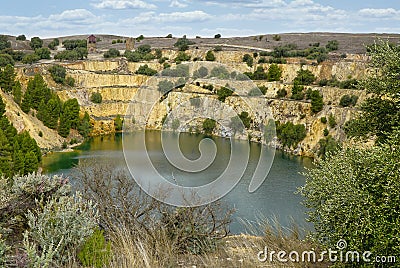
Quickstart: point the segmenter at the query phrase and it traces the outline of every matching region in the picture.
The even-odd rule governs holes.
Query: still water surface
[[[253,193],[248,193],[248,188],[252,174],[258,162],[260,150],[269,150],[256,143],[249,143],[245,141],[233,141],[238,143],[239,151],[241,146],[250,146],[250,156],[248,165],[243,177],[233,190],[221,199],[225,204],[236,209],[231,226],[231,232],[235,233],[246,232],[246,228],[241,224],[243,220],[252,223],[257,222],[260,218],[277,219],[283,226],[290,227],[293,219],[298,226],[308,229],[312,228],[305,220],[305,209],[301,204],[302,199],[300,195],[294,193],[298,187],[304,184],[305,180],[299,173],[304,171],[304,167],[312,167],[312,160],[308,158],[292,156],[276,150],[274,161],[267,178],[258,190]],[[53,153],[43,158],[43,170],[49,174],[63,174],[67,176],[73,176],[72,170],[81,160],[88,159],[116,163],[116,167],[126,167],[123,151],[122,134],[117,134],[92,138],[78,147],[73,152]],[[162,150],[160,131],[147,131],[146,136],[146,145],[151,159],[160,174],[183,185],[203,185],[218,177],[225,168],[230,156],[230,140],[218,137],[212,137],[217,147],[217,155],[213,163],[204,171],[197,173],[186,173],[175,168],[168,162]],[[200,135],[181,133],[179,137],[179,143],[181,147],[181,151],[188,159],[197,159],[200,155],[197,144],[205,137]],[[170,133],[163,142],[168,142],[178,138],[176,134]],[[133,133],[124,139],[132,139],[133,144],[138,138],[138,134]],[[134,152],[135,157],[141,158],[145,156],[145,152]]]

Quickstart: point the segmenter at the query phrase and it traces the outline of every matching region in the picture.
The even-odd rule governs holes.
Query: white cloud
[[[157,7],[156,5],[152,4],[139,0],[101,0],[100,2],[92,4],[95,7],[101,9],[156,9]]]
[[[148,12],[142,13],[138,16],[131,19],[125,20],[125,22],[133,23],[133,24],[150,22],[155,23],[174,23],[178,22],[182,23],[186,23],[203,22],[211,19],[213,16],[202,11],[196,10],[197,11],[180,12],[164,13]]]
[[[189,6],[187,5],[189,4],[180,2],[177,0],[172,0],[169,6],[172,7],[183,8]]]
[[[359,10],[359,14],[362,16],[367,16],[375,18],[387,18],[400,19],[400,10],[395,10],[394,8],[378,9],[367,8]]]

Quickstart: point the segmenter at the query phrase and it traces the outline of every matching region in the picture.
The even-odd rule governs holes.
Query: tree
[[[55,82],[60,84],[64,84],[66,75],[66,70],[64,66],[58,65],[53,65],[47,70],[50,72],[51,76],[54,81]]]
[[[178,64],[180,64],[180,63],[185,61],[189,61],[191,57],[189,57],[191,56],[182,51],[180,51],[175,58],[175,62]]]
[[[358,98],[357,96],[353,95],[348,95],[346,94],[341,97],[339,105],[343,107],[354,106],[356,105]]]
[[[116,48],[112,48],[110,49],[106,52],[105,52],[103,56],[105,57],[103,58],[112,58],[119,57],[120,55],[120,54],[119,50],[115,49]]]
[[[157,72],[158,71],[151,68],[146,64],[144,65],[138,66],[140,67],[136,70],[135,74],[139,74],[143,75],[152,76],[156,74]]]
[[[120,115],[118,114],[114,120],[114,126],[116,131],[122,131],[123,127],[123,120],[122,120]]]
[[[282,143],[285,148],[285,146],[290,147],[297,147],[298,143],[303,140],[306,136],[306,130],[304,125],[303,124],[299,124],[295,125],[291,122],[288,122],[284,124],[280,124],[279,120],[277,123],[276,121],[276,134],[278,138]]]
[[[217,90],[218,100],[222,102],[225,102],[225,99],[233,94],[233,91],[226,86],[225,87],[221,87],[221,88]]]
[[[58,120],[60,116],[61,108],[61,102],[59,98],[55,93],[53,96],[48,102],[46,106],[46,108],[48,116],[46,120],[42,123],[46,124],[44,125],[52,129],[57,129],[58,124]]]
[[[14,61],[11,55],[7,54],[0,54],[0,67],[4,67],[8,65],[14,65]]]
[[[48,46],[49,49],[54,50],[57,45],[58,47],[59,43],[59,39],[55,38],[56,39],[52,39],[54,40],[50,42]]]
[[[6,106],[1,97],[0,98],[0,116],[1,118],[6,111],[5,108]]]
[[[381,41],[368,47],[368,53],[371,57],[370,68],[377,71],[374,74],[359,83],[358,88],[365,89],[369,96],[360,106],[361,114],[354,120],[346,124],[345,129],[348,136],[353,137],[360,137],[364,138],[376,136],[378,142],[383,142],[387,137],[396,127],[400,126],[400,86],[399,82],[400,72],[400,46]]]
[[[14,84],[12,91],[13,97],[14,97],[14,101],[19,105],[21,105],[22,95],[22,89],[21,85],[19,81],[16,81]]]
[[[70,134],[70,129],[72,128],[76,129],[78,127],[79,119],[79,112],[80,108],[77,99],[73,98],[75,99],[70,99],[66,101],[63,105],[62,110],[60,117],[60,121],[59,125],[58,132],[62,137],[66,137]]]
[[[98,104],[102,102],[102,97],[101,93],[97,92],[93,92],[91,95],[90,99],[93,103],[97,103]]]
[[[39,56],[38,56],[35,54],[28,54],[24,56],[22,60],[22,63],[27,64],[32,64],[40,60]]]
[[[208,118],[206,118],[203,122],[203,130],[205,133],[206,134],[212,134],[213,131],[216,126],[216,121],[212,119]]]
[[[0,35],[0,50],[3,50],[11,47],[11,44],[9,40],[8,42],[8,37],[4,35]]]
[[[215,61],[215,59],[216,59],[214,54],[211,50],[207,52],[206,57],[205,56],[206,61]]]
[[[242,61],[246,63],[249,67],[252,67],[253,65],[253,57],[249,54],[245,54],[242,59]]]
[[[399,223],[400,215],[399,205],[400,201],[400,150],[400,129],[397,127],[387,135],[385,142],[368,149],[352,148],[340,151],[333,155],[329,155],[324,159],[318,162],[316,168],[311,169],[306,172],[306,182],[299,192],[306,198],[304,203],[309,210],[307,214],[315,229],[314,238],[322,243],[327,247],[333,248],[340,239],[344,239],[347,243],[346,251],[372,252],[372,256],[400,256],[400,227]]]
[[[40,59],[50,59],[50,50],[47,48],[39,48],[35,50],[35,56],[36,54],[39,58]]]
[[[295,82],[292,88],[292,93],[291,98],[296,100],[300,100],[304,99],[304,86],[299,86],[297,82]]]
[[[13,87],[15,83],[15,80],[14,82],[16,75],[14,69],[15,68],[11,65],[9,64],[2,69],[2,71],[0,68],[0,86],[3,90],[5,92],[12,92]]]
[[[323,101],[323,97],[318,90],[313,90],[311,94],[311,110],[313,113],[317,113],[321,111],[322,110],[324,105]]]
[[[31,37],[30,46],[33,50],[35,50],[42,47],[43,43],[43,40],[38,37],[33,37],[32,39]]]
[[[300,69],[297,73],[297,75],[294,80],[293,82],[297,82],[300,85],[309,85],[315,81],[316,79],[316,78],[312,72],[308,70]]]
[[[66,50],[73,50],[77,48],[87,48],[87,41],[84,39],[66,39],[68,40],[64,40],[62,43]]]
[[[217,34],[213,37],[217,39],[220,38],[221,38],[221,34]]]
[[[87,138],[92,130],[93,127],[91,123],[90,122],[90,117],[88,113],[86,111],[83,117],[80,122],[78,129],[79,133],[85,138]]]
[[[174,45],[174,47],[177,47],[179,51],[185,51],[190,47],[188,46],[196,43],[194,42],[189,40],[185,37],[181,38],[180,37]]]
[[[269,67],[267,75],[268,79],[268,81],[278,81],[280,80],[282,75],[282,71],[280,67],[276,64],[271,64]]]
[[[331,40],[327,42],[326,48],[329,52],[330,51],[338,50],[339,46],[339,42],[336,40]]]

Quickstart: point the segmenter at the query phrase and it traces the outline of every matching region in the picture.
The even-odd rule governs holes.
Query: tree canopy
[[[360,116],[347,124],[345,129],[347,134],[351,137],[362,137],[364,138],[376,136],[378,142],[384,141],[394,128],[400,126],[400,60],[400,46],[392,44],[388,42],[381,41],[368,47],[368,53],[371,57],[370,67],[375,71],[371,76],[364,80],[359,82],[358,87],[361,89],[365,89],[367,93],[372,94],[360,105],[361,111]]]

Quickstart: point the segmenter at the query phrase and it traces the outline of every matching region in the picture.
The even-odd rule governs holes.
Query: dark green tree
[[[0,98],[0,116],[1,118],[6,111],[5,108],[6,106],[1,97]]]
[[[42,47],[43,43],[43,40],[38,37],[32,37],[30,43],[30,47],[34,50],[35,50]]]
[[[2,69],[2,71],[0,68],[0,87],[6,92],[12,92],[13,87],[15,83],[15,79],[16,75],[14,69],[15,68],[11,65],[9,64]]]
[[[280,80],[282,75],[282,71],[280,67],[276,64],[271,64],[268,69],[267,78],[268,76],[268,81],[278,81]]]
[[[80,121],[80,123],[78,129],[79,133],[85,138],[87,138],[92,130],[93,127],[91,123],[90,122],[90,117],[88,113],[86,111],[83,117]]]
[[[4,67],[10,64],[10,65],[14,65],[14,60],[12,56],[8,54],[0,54],[0,67]]]
[[[232,90],[227,87],[229,86],[224,86],[226,87],[221,87],[221,88],[217,90],[218,100],[222,102],[225,102],[225,99],[233,94],[233,91]]]
[[[212,119],[208,118],[206,118],[203,122],[203,130],[205,133],[206,134],[211,135],[213,131],[216,126],[216,121]]]
[[[345,128],[347,134],[351,137],[360,137],[364,138],[376,136],[378,142],[382,142],[386,139],[388,134],[392,132],[394,128],[400,126],[400,84],[399,80],[400,74],[400,46],[387,42],[381,41],[367,47],[368,53],[371,57],[370,68],[377,71],[368,78],[360,82],[358,88],[365,89],[369,96],[360,106],[361,110],[359,117],[347,124]]]
[[[323,97],[318,90],[313,90],[311,94],[311,109],[312,113],[316,113],[320,112],[323,108],[324,104],[323,99]]]
[[[206,58],[205,56],[206,61],[215,61],[215,59],[216,59],[214,54],[211,50],[206,53]]]
[[[14,97],[14,101],[19,105],[21,105],[22,95],[22,87],[20,82],[18,81],[17,80],[14,84],[12,91],[13,97]]]
[[[50,50],[47,48],[39,48],[35,50],[35,56],[36,54],[39,58],[40,59],[50,59]]]
[[[120,115],[118,114],[114,120],[114,126],[116,131],[122,131],[123,127],[123,120],[122,120]]]
[[[53,65],[47,70],[49,71],[51,75],[53,80],[57,83],[62,84],[64,84],[66,75],[66,69],[64,66],[58,65]]]
[[[3,35],[0,35],[0,50],[3,50],[11,47],[11,45],[10,41],[9,41],[7,36]]]
[[[91,95],[90,99],[93,103],[97,103],[98,104],[102,102],[102,97],[101,93],[97,92],[93,92]]]
[[[38,56],[35,54],[28,54],[24,56],[22,60],[22,63],[27,64],[32,64],[40,60],[39,56]]]
[[[312,72],[308,70],[300,69],[297,73],[297,75],[294,80],[293,82],[295,83],[296,82],[300,85],[309,85],[313,83],[316,79],[316,78]]]

